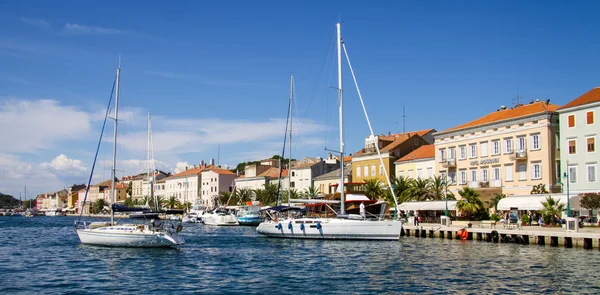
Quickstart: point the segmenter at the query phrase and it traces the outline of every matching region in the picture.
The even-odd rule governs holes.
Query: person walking
[[[414,225],[417,226],[419,225],[419,216],[418,211],[415,211],[414,218]]]

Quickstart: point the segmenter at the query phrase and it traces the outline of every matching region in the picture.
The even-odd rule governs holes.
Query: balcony
[[[519,150],[521,151],[516,151],[509,156],[510,159],[513,160],[519,161],[523,160],[527,160],[527,152],[524,150]]]
[[[456,159],[449,159],[447,161],[443,162],[442,163],[442,167],[445,168],[456,168]]]

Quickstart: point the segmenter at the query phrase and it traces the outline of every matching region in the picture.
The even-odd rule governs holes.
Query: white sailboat
[[[292,218],[289,214],[287,219],[271,220],[260,223],[257,228],[257,232],[268,237],[273,237],[299,239],[336,239],[359,240],[398,240],[400,236],[402,226],[401,222],[393,220],[384,220],[381,218],[373,220],[364,218],[359,215],[345,215],[344,162],[343,164],[344,152],[343,121],[342,78],[342,47],[345,53],[345,47],[342,42],[340,23],[337,23],[337,47],[338,79],[340,146],[340,201],[330,201],[340,203],[340,214],[333,218]],[[377,144],[376,147],[382,167],[383,163]],[[384,169],[388,184],[391,187],[386,169]],[[358,92],[362,104],[362,98],[359,90]],[[367,115],[367,121],[371,126]],[[395,201],[396,198],[392,191]],[[324,202],[320,199],[319,203]],[[372,127],[371,134],[373,135]]]
[[[114,125],[113,153],[111,174],[112,178],[111,193],[111,218],[110,222],[94,222],[88,225],[84,222],[76,222],[75,230],[82,244],[87,244],[104,246],[125,247],[167,247],[178,246],[184,244],[184,239],[179,234],[182,228],[181,222],[175,230],[174,225],[168,226],[159,220],[155,221],[153,220],[148,224],[119,224],[114,221],[115,187],[115,176],[117,137],[118,113],[119,82],[120,74],[120,65],[117,69],[115,87],[115,102]]]

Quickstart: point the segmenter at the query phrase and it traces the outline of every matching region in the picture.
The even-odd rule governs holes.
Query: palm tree
[[[279,191],[278,190],[278,185],[269,183],[267,183],[263,186],[266,188],[262,189],[255,189],[254,191],[256,198],[256,200],[262,202],[264,205],[269,206],[273,205],[277,203],[278,195]]]
[[[105,206],[108,206],[108,203],[103,199],[99,199],[95,202],[93,203],[90,209],[91,213],[96,214],[98,214],[103,212]]]
[[[224,205],[228,204],[229,199],[230,201],[231,196],[231,192],[220,192],[218,196],[218,200],[220,205]]]
[[[304,190],[303,195],[309,198],[310,199],[316,198],[318,197],[320,193],[320,189],[317,188],[313,185],[310,186],[310,187]]]
[[[247,188],[242,188],[240,189],[236,189],[234,193],[237,201],[238,203],[236,204],[244,204],[247,202],[252,201],[252,197],[253,195],[251,190]]]
[[[416,201],[425,201],[431,199],[431,188],[430,179],[426,179],[418,178],[411,183],[410,192]]]
[[[410,192],[410,189],[412,185],[413,179],[402,176],[398,176],[397,178],[391,178],[391,184],[397,199],[398,205],[413,200],[413,198]],[[389,204],[394,204],[394,201],[390,191],[388,189],[388,193],[386,195],[386,199]]]
[[[433,200],[445,200],[446,198],[445,193],[447,190],[447,185],[448,185],[445,180],[440,176],[433,176],[430,180],[430,191],[429,195],[432,201]]]
[[[136,205],[135,202],[132,197],[127,197],[123,203],[124,206],[130,207],[134,207]]]
[[[469,217],[471,217],[480,211],[484,210],[484,205],[479,197],[479,193],[471,188],[467,187],[458,191],[459,195],[461,196],[461,200],[457,201],[456,208],[468,214]]]
[[[297,189],[293,188],[290,189],[283,192],[283,194],[282,203],[286,203],[288,200],[289,199],[298,199],[298,198],[301,194],[299,193]]]
[[[543,207],[540,211],[546,224],[554,224],[556,218],[560,218],[562,211],[564,211],[566,205],[558,200],[553,199],[551,196],[547,196],[545,202],[542,202]]]
[[[497,207],[500,200],[507,197],[506,194],[496,193],[495,193],[493,198],[491,200],[487,201],[489,208],[494,208],[495,211],[499,210],[497,208]]]
[[[172,196],[168,199],[167,203],[167,207],[171,209],[179,207],[180,203],[178,199],[174,196]]]
[[[365,189],[365,194],[369,199],[373,200],[381,198],[383,194],[382,183],[382,181],[378,179],[374,178],[370,179],[365,180],[365,184],[364,191]]]

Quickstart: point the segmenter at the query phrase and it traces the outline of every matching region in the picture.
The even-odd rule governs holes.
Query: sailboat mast
[[[119,61],[119,66],[116,71],[115,100],[115,106],[114,127],[113,150],[113,154],[111,174],[111,204],[110,208],[111,212],[111,225],[114,224],[114,211],[112,206],[115,202],[115,188],[116,166],[117,140],[118,116],[119,87],[120,77],[120,59]]]
[[[339,22],[336,24],[337,30],[337,51],[338,73],[338,85],[339,107],[339,121],[340,143],[340,187],[340,214],[345,214],[345,201],[344,166],[344,147],[343,112],[343,102],[342,73],[342,51],[341,26]]]
[[[293,111],[292,113],[293,107],[293,92],[294,78],[293,74],[291,75],[290,76],[290,101],[289,118],[290,122],[289,135],[289,141],[288,170],[288,206],[291,206],[291,200],[290,202],[292,189],[291,186],[291,170],[292,148],[292,121],[293,115],[292,117]]]
[[[150,173],[151,169],[150,156],[150,125],[151,115],[152,114],[148,113],[147,124],[147,182],[149,183],[148,190],[148,196],[151,197],[151,178]]]

